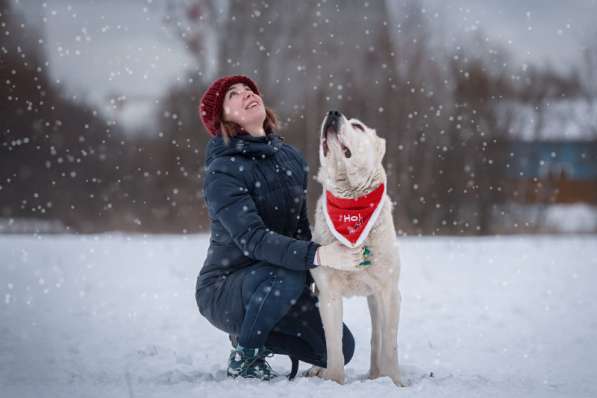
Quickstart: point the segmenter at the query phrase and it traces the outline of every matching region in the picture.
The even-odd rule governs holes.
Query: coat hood
[[[216,158],[224,156],[231,156],[238,155],[248,157],[268,157],[277,152],[283,143],[283,138],[273,133],[260,137],[255,137],[248,134],[242,134],[232,137],[226,145],[222,136],[217,136],[210,139],[206,147],[205,166],[208,167]]]

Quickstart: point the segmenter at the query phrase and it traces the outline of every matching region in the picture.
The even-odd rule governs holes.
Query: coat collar
[[[283,144],[283,138],[278,135],[271,133],[261,137],[255,137],[245,133],[240,134],[230,138],[227,145],[221,136],[217,136],[209,140],[206,149],[206,167],[218,157],[239,155],[247,157],[256,157],[263,158],[271,156],[277,152]]]

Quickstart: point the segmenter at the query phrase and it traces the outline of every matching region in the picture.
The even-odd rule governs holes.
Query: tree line
[[[1,133],[0,154],[0,217],[60,219],[75,232],[95,232],[109,230],[187,233],[205,231],[209,224],[201,193],[204,151],[208,138],[198,119],[197,107],[201,93],[216,76],[244,73],[257,81],[267,105],[276,111],[282,122],[281,135],[304,153],[314,177],[318,166],[319,127],[327,110],[335,109],[364,121],[388,141],[385,164],[388,175],[388,192],[394,201],[397,229],[404,234],[486,234],[494,232],[492,220],[496,207],[512,197],[503,172],[507,166],[515,108],[504,108],[503,103],[532,104],[539,121],[549,102],[573,97],[593,101],[595,92],[583,83],[587,68],[565,74],[544,68],[518,68],[506,50],[480,32],[465,41],[442,43],[434,26],[438,18],[424,11],[416,1],[408,1],[391,10],[385,2],[266,2],[194,0],[168,3],[165,22],[197,62],[182,82],[169,88],[159,102],[153,134],[129,134],[115,122],[104,119],[94,106],[68,96],[49,80],[44,55],[36,39],[39,33],[22,26],[22,17],[12,10],[8,0],[0,0],[1,17],[11,36],[1,35],[0,47],[4,49],[0,65],[5,94],[0,99]],[[310,214],[322,187],[312,180],[309,187]],[[588,55],[586,64],[595,60]]]

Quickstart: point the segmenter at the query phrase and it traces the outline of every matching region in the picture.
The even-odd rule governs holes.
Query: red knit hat
[[[204,93],[201,98],[198,110],[201,121],[208,132],[212,136],[219,135],[220,124],[221,120],[224,97],[229,87],[237,83],[245,83],[254,93],[261,95],[255,83],[248,77],[241,75],[226,76],[214,81]]]

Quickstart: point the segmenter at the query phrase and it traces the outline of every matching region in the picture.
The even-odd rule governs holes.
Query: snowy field
[[[292,383],[284,379],[269,384],[225,378],[225,366],[230,347],[226,335],[215,329],[197,313],[194,297],[195,279],[206,252],[207,235],[146,237],[137,235],[48,236],[0,235],[0,397],[276,397],[280,396],[305,397],[597,397],[597,240],[596,236],[552,237],[445,238],[400,238],[403,275],[400,283],[403,297],[399,339],[400,367],[407,387],[397,389],[388,378],[368,380],[370,324],[365,298],[345,300],[345,320],[357,339],[356,355],[347,367],[348,382],[344,387],[328,381],[300,377]],[[290,366],[287,357],[275,357],[271,362],[275,370],[287,372]]]

